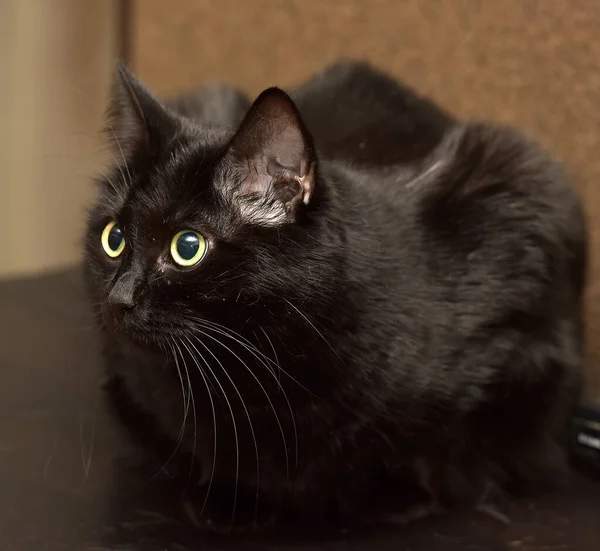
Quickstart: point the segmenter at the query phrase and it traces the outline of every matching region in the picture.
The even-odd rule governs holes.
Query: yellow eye
[[[104,229],[101,238],[102,247],[107,255],[112,258],[115,258],[121,255],[125,247],[125,240],[121,230],[115,221],[111,221]]]
[[[176,264],[183,267],[188,267],[196,265],[202,260],[206,253],[208,248],[205,238],[200,234],[192,230],[184,230],[177,233],[173,238],[171,242],[170,251],[172,257]]]

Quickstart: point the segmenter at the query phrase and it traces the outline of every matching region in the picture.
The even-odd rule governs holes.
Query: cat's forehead
[[[176,226],[185,221],[191,221],[198,217],[206,217],[214,213],[215,193],[215,182],[222,153],[220,148],[203,146],[196,144],[184,143],[157,157],[135,176],[123,210],[123,215],[129,223],[141,226],[154,226],[159,225]]]

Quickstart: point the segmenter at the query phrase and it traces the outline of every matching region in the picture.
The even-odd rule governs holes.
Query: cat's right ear
[[[128,161],[135,154],[141,152],[148,152],[160,146],[161,141],[173,134],[177,128],[177,121],[160,102],[123,64],[118,62],[113,79],[105,130],[109,143],[117,160]]]

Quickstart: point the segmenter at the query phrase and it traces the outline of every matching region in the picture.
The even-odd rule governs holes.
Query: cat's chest
[[[161,427],[168,435],[181,426],[184,413],[184,379],[175,378],[167,368],[165,360],[158,355],[146,352],[134,345],[115,340],[110,345],[112,352],[108,359],[108,369],[123,382],[130,398],[146,413],[154,417]]]

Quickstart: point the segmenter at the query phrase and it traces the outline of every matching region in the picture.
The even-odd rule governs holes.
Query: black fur
[[[90,292],[103,333],[109,373],[155,437],[157,458],[174,470],[174,448],[185,480],[192,455],[201,493],[210,490],[205,515],[229,522],[285,511],[307,514],[332,512],[366,516],[390,506],[404,507],[416,495],[433,503],[476,502],[492,487],[523,488],[530,483],[544,483],[565,469],[564,430],[570,409],[579,392],[583,352],[582,299],[586,266],[586,232],[580,204],[561,168],[548,154],[513,130],[495,125],[457,122],[426,100],[362,63],[339,63],[296,89],[292,99],[276,88],[265,91],[252,106],[237,90],[203,91],[163,106],[124,68],[120,68],[109,119],[116,164],[102,182],[100,198],[90,212],[85,262]],[[169,258],[170,238],[187,227],[204,234],[210,251],[196,268],[178,268]],[[127,243],[121,258],[109,259],[99,242],[102,230],[112,218],[121,226]]]

